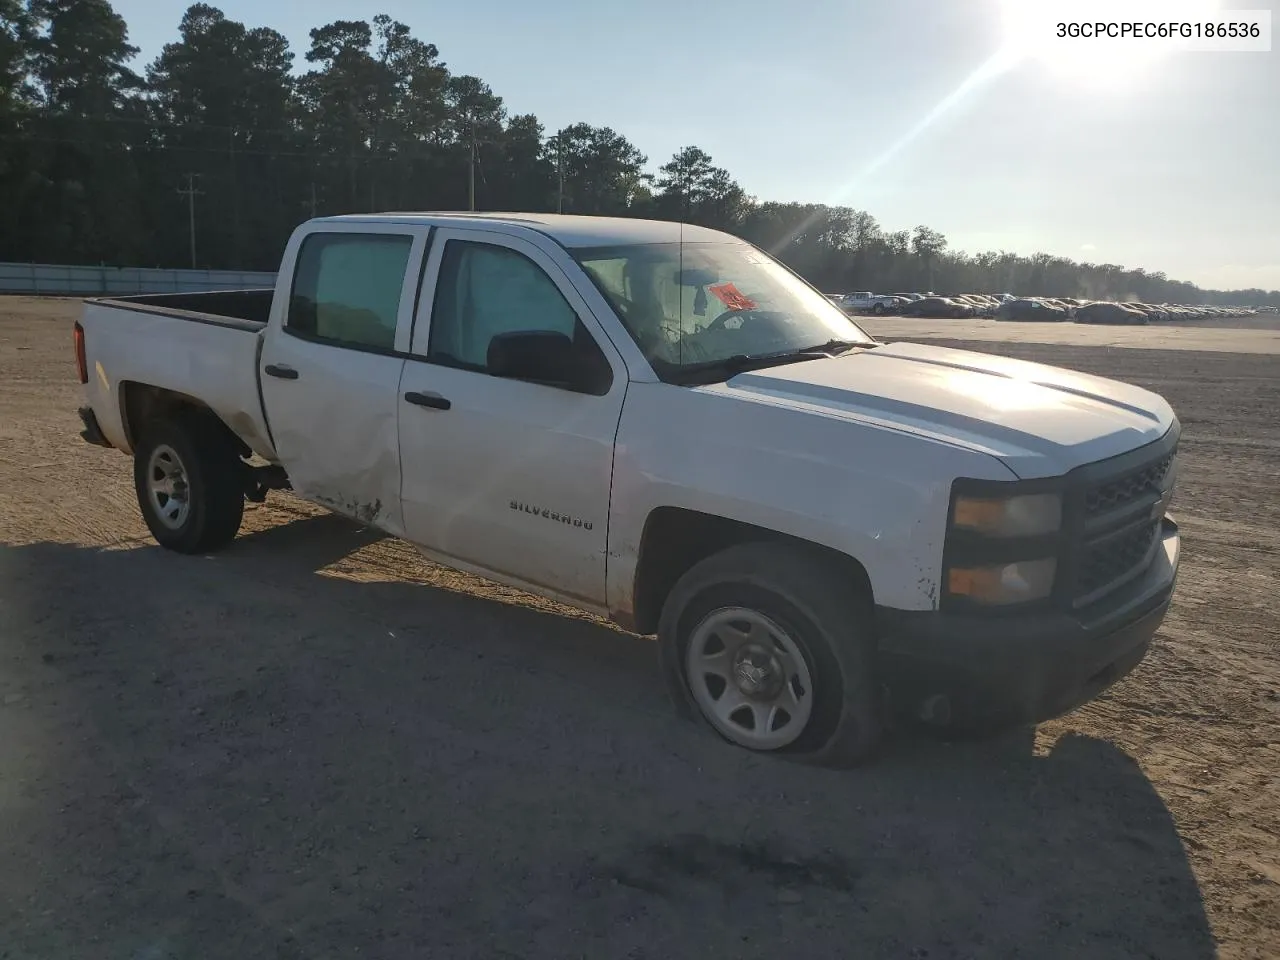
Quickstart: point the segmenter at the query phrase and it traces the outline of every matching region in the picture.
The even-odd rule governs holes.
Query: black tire
[[[810,717],[795,741],[768,752],[826,766],[850,766],[868,759],[880,744],[883,734],[880,686],[877,675],[872,603],[869,597],[811,551],[787,544],[758,542],[731,547],[696,564],[680,578],[664,604],[657,632],[663,669],[675,704],[684,717],[699,720],[729,742],[733,742],[707,719],[692,691],[685,662],[693,630],[715,611],[731,606],[758,612],[781,627],[800,650],[812,679],[814,695]]]
[[[885,312],[885,308],[882,304],[878,303],[873,306],[872,311],[873,314],[878,316],[883,314]]]
[[[208,553],[225,546],[236,537],[241,523],[244,505],[243,463],[228,437],[224,426],[207,414],[192,411],[149,423],[134,453],[135,488],[141,512],[153,537],[163,547],[184,554]],[[179,523],[166,522],[150,490],[152,458],[160,448],[166,448],[176,456],[185,477],[186,513]]]

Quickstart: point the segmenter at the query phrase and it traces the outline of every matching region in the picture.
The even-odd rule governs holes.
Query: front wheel
[[[244,501],[243,463],[218,425],[195,411],[150,424],[134,452],[134,474],[137,499],[148,528],[160,546],[182,553],[206,553],[226,545],[235,538],[242,520]]]
[[[783,754],[822,764],[848,765],[869,757],[882,737],[870,600],[809,551],[783,544],[755,543],[729,548],[695,565],[679,580],[664,606],[659,626],[659,638],[665,670],[678,704],[730,742],[753,751]]]
[[[874,315],[878,316],[882,315],[885,311],[885,307],[881,304],[878,303],[873,306],[872,311]]]

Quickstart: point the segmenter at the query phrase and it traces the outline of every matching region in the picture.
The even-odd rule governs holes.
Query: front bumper
[[[1041,721],[1063,714],[1090,700],[1129,673],[1142,661],[1171,601],[1179,566],[1180,542],[1176,523],[1166,518],[1154,560],[1142,577],[1105,601],[1106,610],[1081,614],[1045,613],[1022,616],[988,616],[876,608],[881,668],[892,706],[905,717],[941,726],[1004,726]]]

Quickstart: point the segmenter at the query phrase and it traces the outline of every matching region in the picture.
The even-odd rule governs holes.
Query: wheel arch
[[[253,451],[222,419],[208,404],[196,397],[177,391],[135,381],[123,381],[120,385],[120,398],[121,420],[126,439],[131,450],[136,450],[140,438],[148,423],[158,419],[168,419],[187,412],[200,417],[217,426],[217,431],[241,457],[249,457]]]
[[[664,603],[680,578],[697,563],[732,546],[752,542],[774,542],[799,548],[821,557],[835,569],[844,571],[849,582],[871,601],[873,594],[870,577],[864,565],[857,558],[828,546],[770,528],[681,507],[663,506],[651,510],[644,524],[633,587],[633,608],[628,627],[641,635],[656,632]]]

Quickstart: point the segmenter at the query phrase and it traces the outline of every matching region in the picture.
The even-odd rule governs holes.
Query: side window
[[[496,334],[520,331],[549,331],[562,333],[578,342],[591,339],[570,305],[544,270],[524,255],[502,246],[466,241],[451,240],[445,245],[431,318],[428,358],[482,369],[486,367],[489,343]]]
[[[630,288],[627,259],[623,257],[608,259],[594,259],[582,266],[597,285],[602,288],[608,299],[615,301],[619,300],[628,301],[633,299]]]
[[[413,239],[410,235],[318,233],[305,238],[298,256],[286,328],[303,335],[322,338],[339,344],[386,349],[393,349],[400,301]]]

